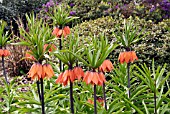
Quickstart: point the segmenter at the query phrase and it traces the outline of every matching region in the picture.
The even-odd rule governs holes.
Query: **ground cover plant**
[[[169,51],[170,47],[169,8],[168,6],[170,2],[167,0],[160,0],[156,2],[151,0],[132,0],[124,1],[100,0],[94,1],[62,0],[60,1],[51,0],[42,2],[33,10],[13,18],[18,29],[14,28],[4,16],[0,22],[0,54],[1,62],[0,101],[0,113],[15,114],[94,114],[170,114],[170,76]],[[15,71],[19,71],[18,75],[11,72],[11,63],[13,64]],[[38,4],[31,3],[31,7]],[[8,4],[4,2],[1,5]]]

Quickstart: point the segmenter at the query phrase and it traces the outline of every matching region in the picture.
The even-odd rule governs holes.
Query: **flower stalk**
[[[9,85],[9,84],[6,74],[5,67],[4,56],[2,56],[2,64],[3,70],[3,74],[5,78],[6,83]]]
[[[46,114],[45,113],[44,100],[44,91],[43,82],[43,78],[40,78],[41,84],[41,102],[42,110],[42,114]]]
[[[73,96],[73,81],[72,83],[70,79],[70,104],[71,114],[74,114],[74,109]],[[72,70],[72,64],[69,65],[69,70]]]
[[[59,39],[59,48],[61,51],[62,47],[62,42],[60,37]],[[62,63],[60,59],[59,62],[60,71],[62,71]]]
[[[130,81],[130,65],[131,61],[130,60],[127,64],[127,70],[128,82],[128,86],[127,84],[128,90],[128,98],[130,98],[130,86],[131,88]],[[128,46],[126,49],[127,53],[128,52],[131,50]]]
[[[102,72],[105,76],[105,72],[111,72],[111,69],[112,71],[114,67],[113,66],[112,62],[109,60],[104,60],[100,67],[99,66],[98,71]],[[104,81],[102,85],[103,89],[103,93],[104,105],[106,111],[107,109],[106,96],[105,87],[105,83]]]
[[[130,81],[130,63],[131,62],[127,63],[127,69],[128,81],[128,98],[130,98],[130,86],[131,88]]]
[[[74,109],[73,96],[73,84],[70,80],[70,105],[71,113],[74,114]]]
[[[94,84],[94,114],[97,114],[97,108],[96,99],[97,101],[96,92],[96,84]]]
[[[94,84],[94,114],[97,114],[97,105],[96,100],[97,102],[96,89],[96,84]],[[95,69],[93,69],[93,72],[95,72]]]
[[[106,96],[105,87],[105,83],[103,81],[103,92],[104,104],[105,110],[107,110],[107,109]]]
[[[39,80],[37,80],[36,85],[37,83],[37,88],[40,101],[41,101],[41,96],[40,89]]]

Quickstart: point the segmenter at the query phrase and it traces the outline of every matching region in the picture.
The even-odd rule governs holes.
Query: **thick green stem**
[[[45,114],[45,110],[44,101],[44,93],[43,80],[44,79],[40,78],[41,84],[41,102],[42,110],[42,114]]]
[[[128,98],[130,98],[130,86],[131,88],[130,81],[130,61],[127,65],[127,69],[128,79]]]
[[[5,78],[6,83],[9,85],[9,83],[6,75],[5,66],[4,60],[4,56],[2,56],[2,64],[3,70],[3,74]]]
[[[97,101],[96,92],[96,85],[94,83],[94,114],[97,114],[97,108],[96,99]]]
[[[107,106],[106,99],[105,87],[105,83],[103,81],[103,92],[104,104],[106,110],[107,110]]]

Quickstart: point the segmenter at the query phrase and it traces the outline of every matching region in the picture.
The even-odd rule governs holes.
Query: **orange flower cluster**
[[[80,67],[76,67],[72,70],[67,70],[59,75],[56,81],[56,83],[60,83],[64,85],[65,87],[67,85],[69,81],[74,82],[75,78],[76,79],[80,80],[82,76],[83,78],[84,74],[84,73],[82,68]]]
[[[109,60],[104,60],[104,61],[100,67],[99,66],[99,71],[104,72],[111,72],[109,71],[113,70],[114,67],[113,66],[112,62]]]
[[[100,85],[102,86],[103,83],[106,82],[104,74],[101,72],[99,73],[95,72],[87,71],[84,76],[83,81],[87,82],[85,83],[87,84],[91,84],[89,83],[93,84]]]
[[[51,52],[56,50],[57,49],[55,45],[53,44],[52,43],[48,51]],[[47,47],[49,44],[45,44],[44,47],[44,51],[45,51]]]
[[[121,52],[118,59],[119,60],[121,64],[125,62],[127,63],[132,62],[134,62],[134,60],[138,60],[138,57],[137,57],[135,52],[133,51],[127,51],[125,52]]]
[[[31,67],[28,73],[28,77],[32,79],[32,80],[36,79],[40,80],[40,78],[44,79],[45,78],[50,78],[55,75],[53,70],[50,64],[46,64],[42,65],[39,63],[34,63]]]
[[[52,33],[52,35],[56,35],[55,36],[60,38],[62,35],[65,37],[69,34],[70,34],[70,28],[67,26],[66,26],[62,29],[58,29],[60,28],[55,27]]]
[[[4,56],[5,57],[11,55],[10,51],[9,51],[5,49],[0,49],[0,56]]]
[[[104,102],[103,98],[97,98],[97,100],[103,107],[104,103]],[[93,100],[89,99],[88,100],[87,102],[91,103],[89,104],[94,104]]]

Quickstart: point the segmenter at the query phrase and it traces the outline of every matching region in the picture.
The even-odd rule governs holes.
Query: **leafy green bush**
[[[140,42],[132,46],[135,51],[137,51],[137,56],[138,56],[140,60],[138,61],[143,62],[147,63],[145,64],[150,64],[152,60],[152,58],[155,58],[156,64],[157,65],[162,65],[165,63],[167,63],[169,68],[167,69],[170,69],[170,63],[169,65],[170,57],[169,59],[170,53],[169,54],[170,46],[170,38],[169,40],[170,34],[169,32],[170,28],[170,24],[168,19],[158,23],[159,24],[155,24],[151,21],[146,21],[143,19],[135,18],[132,23],[140,29],[144,28],[144,30],[141,36],[142,38],[145,34],[145,37],[139,41]],[[74,29],[78,28],[79,30],[80,35],[87,37],[89,34],[96,35],[97,35],[102,32],[111,40],[116,40],[113,34],[112,33],[114,30],[115,34],[118,30],[118,26],[122,26],[124,21],[122,18],[116,19],[118,18],[113,19],[112,17],[108,16],[109,17],[104,17],[94,20],[87,21],[82,23],[78,25],[73,28]],[[117,62],[118,55],[120,51],[120,48],[119,50],[115,50],[117,51],[112,53],[114,54],[110,56],[110,59]]]

